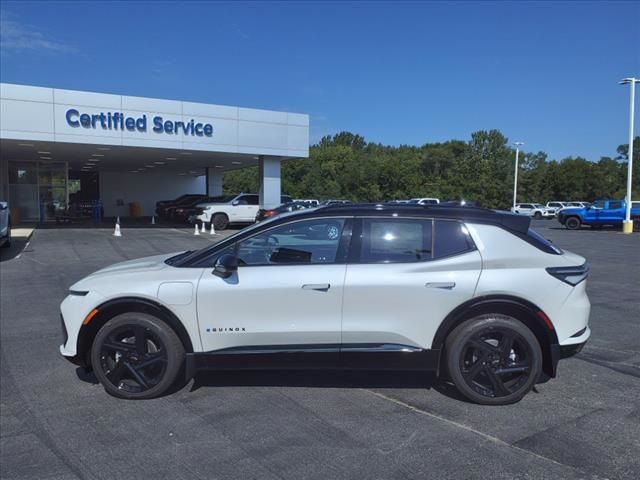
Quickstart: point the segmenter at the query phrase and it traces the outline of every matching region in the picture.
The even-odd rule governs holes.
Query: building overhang
[[[177,171],[208,167],[226,170],[256,165],[260,156],[275,158],[307,158],[309,149],[309,116],[302,114],[188,102],[8,84],[0,85],[0,146],[3,160],[67,161],[72,169],[96,165],[91,168],[136,171],[152,170],[160,167]]]

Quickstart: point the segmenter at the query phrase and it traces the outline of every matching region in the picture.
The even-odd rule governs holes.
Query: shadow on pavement
[[[0,247],[0,262],[11,260],[17,257],[23,251],[29,240],[29,237],[14,237],[11,241],[11,245],[8,247]]]
[[[204,387],[291,387],[366,389],[400,388],[405,389],[433,389],[446,396],[464,402],[469,402],[452,385],[441,380],[432,372],[375,371],[365,372],[344,370],[340,371],[304,370],[270,371],[210,371],[198,372],[190,390],[192,392]]]

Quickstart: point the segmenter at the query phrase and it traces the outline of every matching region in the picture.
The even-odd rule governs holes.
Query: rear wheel
[[[571,230],[575,230],[579,229],[581,225],[581,221],[578,217],[572,216],[573,217],[568,217],[565,221],[565,227]]]
[[[447,338],[445,347],[447,368],[451,379],[459,391],[470,400],[476,403],[488,405],[503,405],[517,402],[531,389],[540,376],[542,365],[542,355],[540,346],[534,334],[523,324],[514,318],[500,314],[486,314],[467,320],[453,330]]]
[[[227,228],[229,223],[229,220],[226,214],[222,213],[217,213],[213,215],[212,222],[216,230],[223,230]]]
[[[163,394],[173,385],[183,364],[185,354],[183,345],[174,331],[160,319],[147,314],[131,312],[118,315],[107,322],[99,331],[93,343],[91,351],[91,361],[96,376],[107,392],[119,398],[134,399],[149,399]]]

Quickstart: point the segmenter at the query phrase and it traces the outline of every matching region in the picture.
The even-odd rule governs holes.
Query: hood
[[[208,206],[215,205],[227,205],[231,203],[229,202],[203,202],[205,203],[200,203],[195,206],[198,208],[207,208]]]
[[[583,207],[567,207],[557,210],[563,214],[572,213],[578,213],[583,212],[587,209]]]
[[[151,271],[158,270],[168,267],[164,262],[168,259],[182,252],[175,252],[173,253],[153,256],[117,263],[94,272],[76,283],[70,287],[73,290],[91,290],[90,285],[93,280],[97,280],[109,276],[116,276],[125,274]]]

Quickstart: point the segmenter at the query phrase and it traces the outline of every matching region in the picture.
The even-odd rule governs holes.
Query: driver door
[[[198,286],[197,303],[199,327],[204,350],[209,351],[233,348],[245,351],[261,351],[311,353],[325,353],[323,359],[337,360],[341,334],[342,303],[349,236],[343,234],[350,223],[349,218],[332,218],[300,220],[276,226],[239,241],[218,254],[234,252],[238,256],[239,269],[228,278],[221,278],[212,274],[212,268],[204,269]]]

